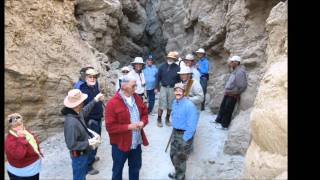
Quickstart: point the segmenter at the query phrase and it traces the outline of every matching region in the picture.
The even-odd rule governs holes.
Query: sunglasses
[[[122,71],[122,73],[126,74],[130,72],[128,71]]]
[[[90,79],[97,79],[97,76],[86,76]]]

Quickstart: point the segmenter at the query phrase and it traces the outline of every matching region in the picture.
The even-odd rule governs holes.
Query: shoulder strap
[[[184,94],[185,96],[189,96],[189,94],[191,87],[193,83],[193,80],[191,79],[189,80],[188,81],[186,87],[185,93]]]

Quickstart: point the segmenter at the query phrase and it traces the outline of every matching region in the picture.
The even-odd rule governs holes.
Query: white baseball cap
[[[205,53],[205,50],[203,48],[199,48],[196,52],[197,53]]]
[[[233,55],[230,59],[229,57],[229,61],[234,61],[241,62],[241,57],[236,55],[234,57]]]

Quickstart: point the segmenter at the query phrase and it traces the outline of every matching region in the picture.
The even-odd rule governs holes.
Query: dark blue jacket
[[[93,100],[96,95],[100,93],[99,88],[97,82],[96,85],[92,87],[93,86],[88,86],[87,83],[82,83],[84,84],[81,84],[79,89],[80,89],[81,92],[87,94],[88,96],[88,97],[84,102],[84,106],[86,105]],[[103,107],[102,103],[104,102],[98,101],[94,106],[88,117],[85,119],[86,123],[87,123],[89,119],[99,120],[100,121],[103,116]]]
[[[160,87],[159,84],[160,82],[162,86],[167,86],[174,87],[174,85],[180,81],[180,78],[178,74],[176,73],[180,71],[180,67],[175,63],[174,63],[170,65],[166,62],[161,64],[158,70],[157,80],[156,82],[156,86],[159,90]]]

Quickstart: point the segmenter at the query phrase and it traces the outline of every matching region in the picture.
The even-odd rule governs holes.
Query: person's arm
[[[199,82],[195,81],[193,83],[193,88],[195,89],[193,89],[195,92],[195,96],[189,97],[190,100],[195,104],[199,104],[203,101],[204,97],[203,91],[201,86]]]
[[[160,84],[162,77],[161,76],[162,68],[162,64],[159,68],[156,78],[156,84],[155,88],[159,91],[160,91]]]
[[[195,105],[191,104],[189,105],[191,106],[186,106],[185,112],[186,111],[188,111],[184,114],[186,114],[187,127],[185,133],[184,131],[183,137],[184,141],[187,141],[193,137],[195,131],[197,126],[198,116],[197,109]]]
[[[105,122],[106,130],[107,130],[109,134],[114,134],[126,132],[129,130],[129,125],[131,124],[120,124],[116,118],[116,116],[115,109],[117,108],[115,104],[114,104],[111,99],[107,104],[106,108],[105,109],[105,113],[104,118],[105,116]]]
[[[19,160],[24,159],[27,153],[27,147],[28,143],[25,137],[16,137],[16,139],[12,139],[9,143],[9,139],[7,137],[5,144],[5,149],[6,153],[11,155],[14,159]]]
[[[82,141],[77,140],[77,137],[81,135],[78,133],[80,133],[82,129],[80,129],[78,125],[77,125],[75,121],[72,121],[68,120],[64,122],[64,131],[65,141],[67,145],[68,149],[73,150],[84,150],[88,148],[89,144],[88,140],[86,139]]]
[[[87,104],[87,105],[83,107],[80,113],[80,114],[84,115],[83,116],[85,120],[89,115],[93,108],[96,102],[94,99],[92,101]]]
[[[236,73],[235,82],[237,89],[237,93],[239,94],[243,92],[246,88],[247,86],[247,82],[246,73],[244,71],[240,71]]]

